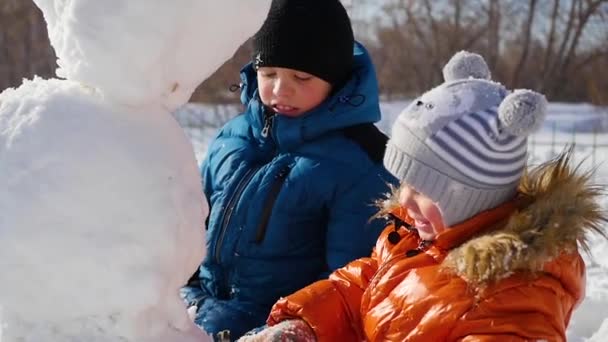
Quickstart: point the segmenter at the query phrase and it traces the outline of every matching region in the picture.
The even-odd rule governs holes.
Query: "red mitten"
[[[237,341],[242,342],[316,342],[316,338],[313,331],[305,321],[298,319],[290,320],[283,321],[271,327],[269,327],[253,335],[248,335],[244,336]]]

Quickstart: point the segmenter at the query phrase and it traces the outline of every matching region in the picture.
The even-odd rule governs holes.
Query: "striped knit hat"
[[[490,80],[490,73],[484,59],[478,55],[462,51],[453,56],[443,70],[445,82],[412,102],[398,117],[393,126],[391,138],[388,143],[384,161],[385,167],[398,178],[437,203],[446,225],[451,226],[467,219],[482,211],[498,206],[514,196],[527,159],[527,136],[540,127],[544,119],[547,103],[544,95],[528,90],[517,90],[511,93],[502,85]]]

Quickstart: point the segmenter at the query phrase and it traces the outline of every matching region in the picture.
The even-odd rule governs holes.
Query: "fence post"
[[[530,140],[531,148],[531,153],[530,155],[532,159],[534,159],[536,155],[535,152],[536,143],[535,138],[535,134],[532,134],[531,137],[531,142]]]
[[[576,136],[577,126],[575,121],[573,121],[572,124],[572,136],[571,143],[576,150]]]
[[[596,173],[598,172],[595,172],[596,168],[596,162],[597,142],[597,137],[598,129],[597,125],[594,125],[593,132],[592,154],[592,167],[594,171],[593,174],[593,178],[595,181]]]
[[[552,124],[552,129],[551,146],[551,156],[552,158],[555,154],[555,145],[556,125],[556,121],[553,121]]]

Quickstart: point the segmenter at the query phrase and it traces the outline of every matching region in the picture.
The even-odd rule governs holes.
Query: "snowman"
[[[0,94],[0,342],[24,341],[146,341],[205,341],[209,338],[192,323],[179,296],[179,288],[185,283],[204,257],[204,221],[208,209],[202,191],[197,166],[191,144],[170,113],[187,101],[196,86],[232,54],[241,43],[259,28],[268,10],[270,0],[34,0],[45,16],[51,42],[58,57],[58,74],[62,79],[33,79]]]

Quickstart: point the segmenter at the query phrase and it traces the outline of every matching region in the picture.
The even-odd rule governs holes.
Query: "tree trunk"
[[[10,87],[15,87],[21,84],[23,78],[31,78],[35,75],[47,78],[54,76],[56,65],[56,59],[48,39],[46,24],[40,11],[32,1],[18,0],[3,0],[0,4],[0,47],[0,91]]]
[[[524,27],[523,36],[523,46],[521,55],[517,64],[514,70],[513,76],[511,82],[512,87],[517,87],[519,83],[519,78],[524,67],[529,53],[530,44],[532,27],[534,20],[535,12],[536,8],[537,0],[530,0],[528,14]]]
[[[539,83],[536,87],[545,89],[547,80],[547,73],[550,67],[551,61],[553,57],[554,51],[556,29],[558,16],[559,14],[560,0],[554,0],[553,8],[552,8],[550,20],[550,29],[547,40],[547,43],[543,60],[541,67],[541,75],[539,79]]]
[[[500,54],[500,21],[501,16],[500,11],[500,4],[499,0],[490,0],[488,12],[488,36],[487,34],[488,41],[487,60],[490,70],[496,70],[497,64]]]
[[[586,1],[588,6],[584,9],[581,1],[579,4],[579,10],[578,12],[576,30],[574,36],[564,57],[560,62],[559,66],[555,71],[557,76],[552,83],[549,93],[551,95],[555,94],[566,79],[570,67],[575,57],[580,39],[585,28],[591,17],[598,12],[598,10],[602,4],[608,3],[608,0],[602,0],[590,1]]]

